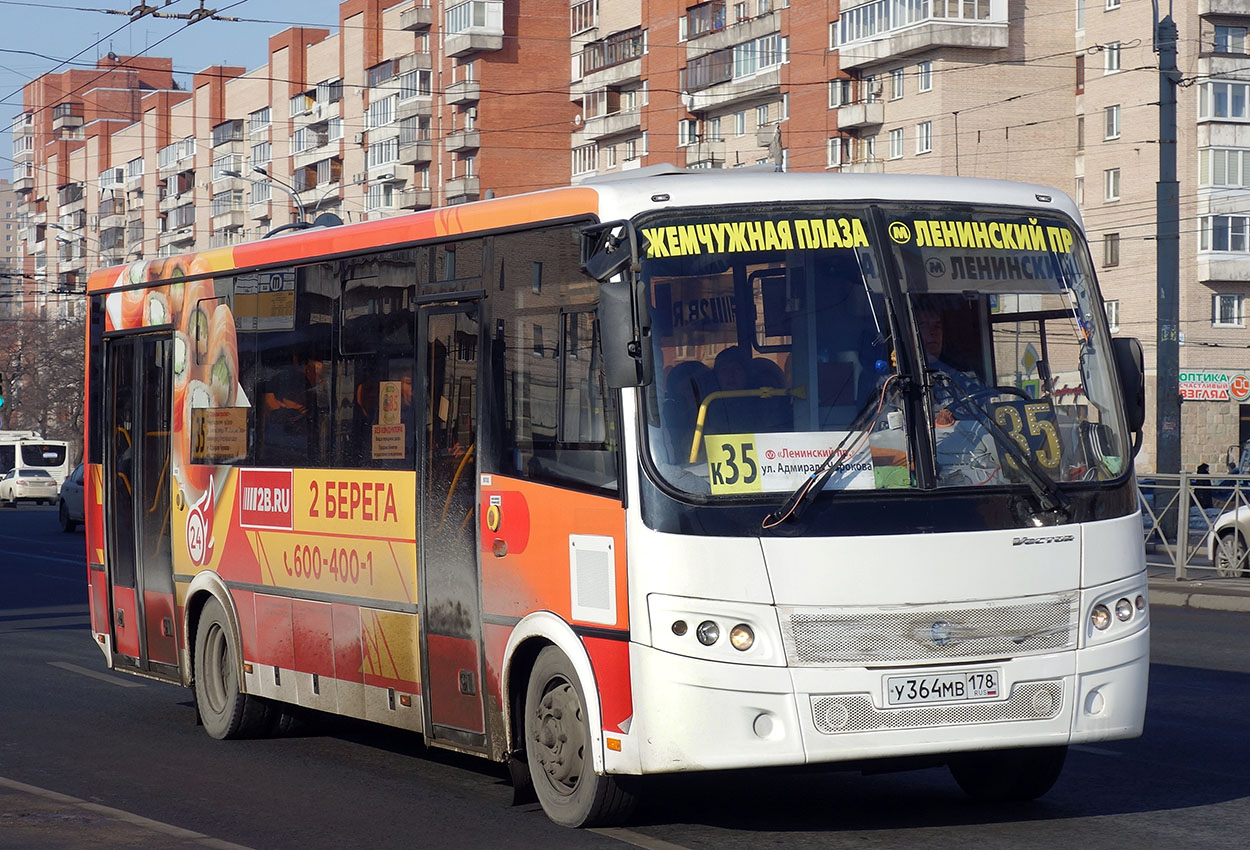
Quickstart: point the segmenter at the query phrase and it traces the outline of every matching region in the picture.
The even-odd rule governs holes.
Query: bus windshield
[[[20,446],[21,456],[24,465],[30,467],[57,467],[65,464],[68,448],[65,444],[45,443],[25,443]]]
[[[1079,227],[1054,213],[945,206],[879,208],[820,205],[669,213],[640,223],[647,245],[641,272],[649,293],[656,374],[647,403],[649,451],[656,472],[673,488],[697,496],[740,496],[794,491],[815,471],[832,466],[825,490],[903,490],[1109,480],[1126,473],[1129,453],[1100,300]]]

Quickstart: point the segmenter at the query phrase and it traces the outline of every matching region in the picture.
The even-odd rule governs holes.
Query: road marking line
[[[85,614],[72,617],[58,617],[5,621],[0,621],[0,633],[7,633],[53,627],[80,625],[89,625]]]
[[[86,562],[85,554],[82,559],[53,556],[22,552],[9,555],[9,563],[19,562],[25,559],[32,559],[56,562],[60,563],[85,566]],[[16,539],[14,538],[6,538],[0,537],[0,539]]]
[[[1123,753],[1108,749],[1085,745],[1072,745],[1071,749],[1082,752],[1105,756],[1122,757]]]
[[[52,614],[88,614],[88,606],[81,604],[69,605],[27,608],[7,609],[0,608],[0,621],[12,617],[22,617]]]
[[[0,785],[9,789],[34,795],[60,803],[72,805],[126,823],[173,837],[182,838],[216,850],[254,850],[252,848],[204,835],[197,832],[147,818],[122,810],[90,802],[39,787],[0,777]]]
[[[647,850],[689,850],[686,847],[622,828],[593,828],[586,831],[605,836]]]
[[[47,662],[52,666],[71,672],[104,681],[117,686],[131,688],[145,686],[142,682],[86,668],[67,662]]]

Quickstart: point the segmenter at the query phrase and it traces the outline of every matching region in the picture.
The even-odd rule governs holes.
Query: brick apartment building
[[[0,178],[0,219],[3,223],[3,230],[0,239],[0,320],[15,316],[21,303],[22,287],[21,273],[23,256],[17,194],[9,180]]]
[[[95,266],[257,239],[277,226],[326,212],[357,220],[577,182],[587,177],[663,162],[708,169],[769,163],[788,170],[935,173],[1032,181],[1066,190],[1081,203],[1112,320],[1121,333],[1142,338],[1154,368],[1154,190],[1158,169],[1158,80],[1150,4],[1117,0],[1043,0],[1029,4],[997,0],[570,0],[567,7],[549,0],[349,0],[339,6],[339,32],[297,27],[272,36],[263,66],[205,68],[185,91],[173,87],[170,59],[110,58],[94,70],[49,74],[28,85],[13,137],[26,273],[54,288],[78,289]],[[1245,0],[1178,0],[1180,111],[1182,373],[1190,378],[1250,376],[1244,308],[1250,276],[1250,59]],[[1182,382],[1194,398],[1183,407],[1185,466],[1220,459],[1226,446],[1250,437],[1250,408],[1214,380]],[[1139,466],[1152,470],[1153,424]]]

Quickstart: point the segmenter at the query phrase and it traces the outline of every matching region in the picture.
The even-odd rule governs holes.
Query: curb
[[[1161,605],[1206,610],[1243,613],[1250,612],[1250,595],[1213,593],[1198,591],[1184,591],[1169,589],[1161,589],[1151,586],[1149,596],[1150,605]]]

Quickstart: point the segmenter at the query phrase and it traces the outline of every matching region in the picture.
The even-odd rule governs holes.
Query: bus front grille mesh
[[[1002,601],[972,605],[919,606],[900,609],[858,611],[846,608],[784,607],[780,609],[783,637],[788,663],[793,666],[818,666],[836,664],[894,664],[1021,656],[1075,648],[1077,636],[1077,603],[1075,593],[1041,599]]]
[[[818,732],[831,734],[1029,720],[1042,720],[1056,717],[1063,707],[1063,685],[1060,680],[1017,684],[1008,700],[935,706],[882,709],[876,707],[867,694],[856,694],[812,697],[813,719]]]

